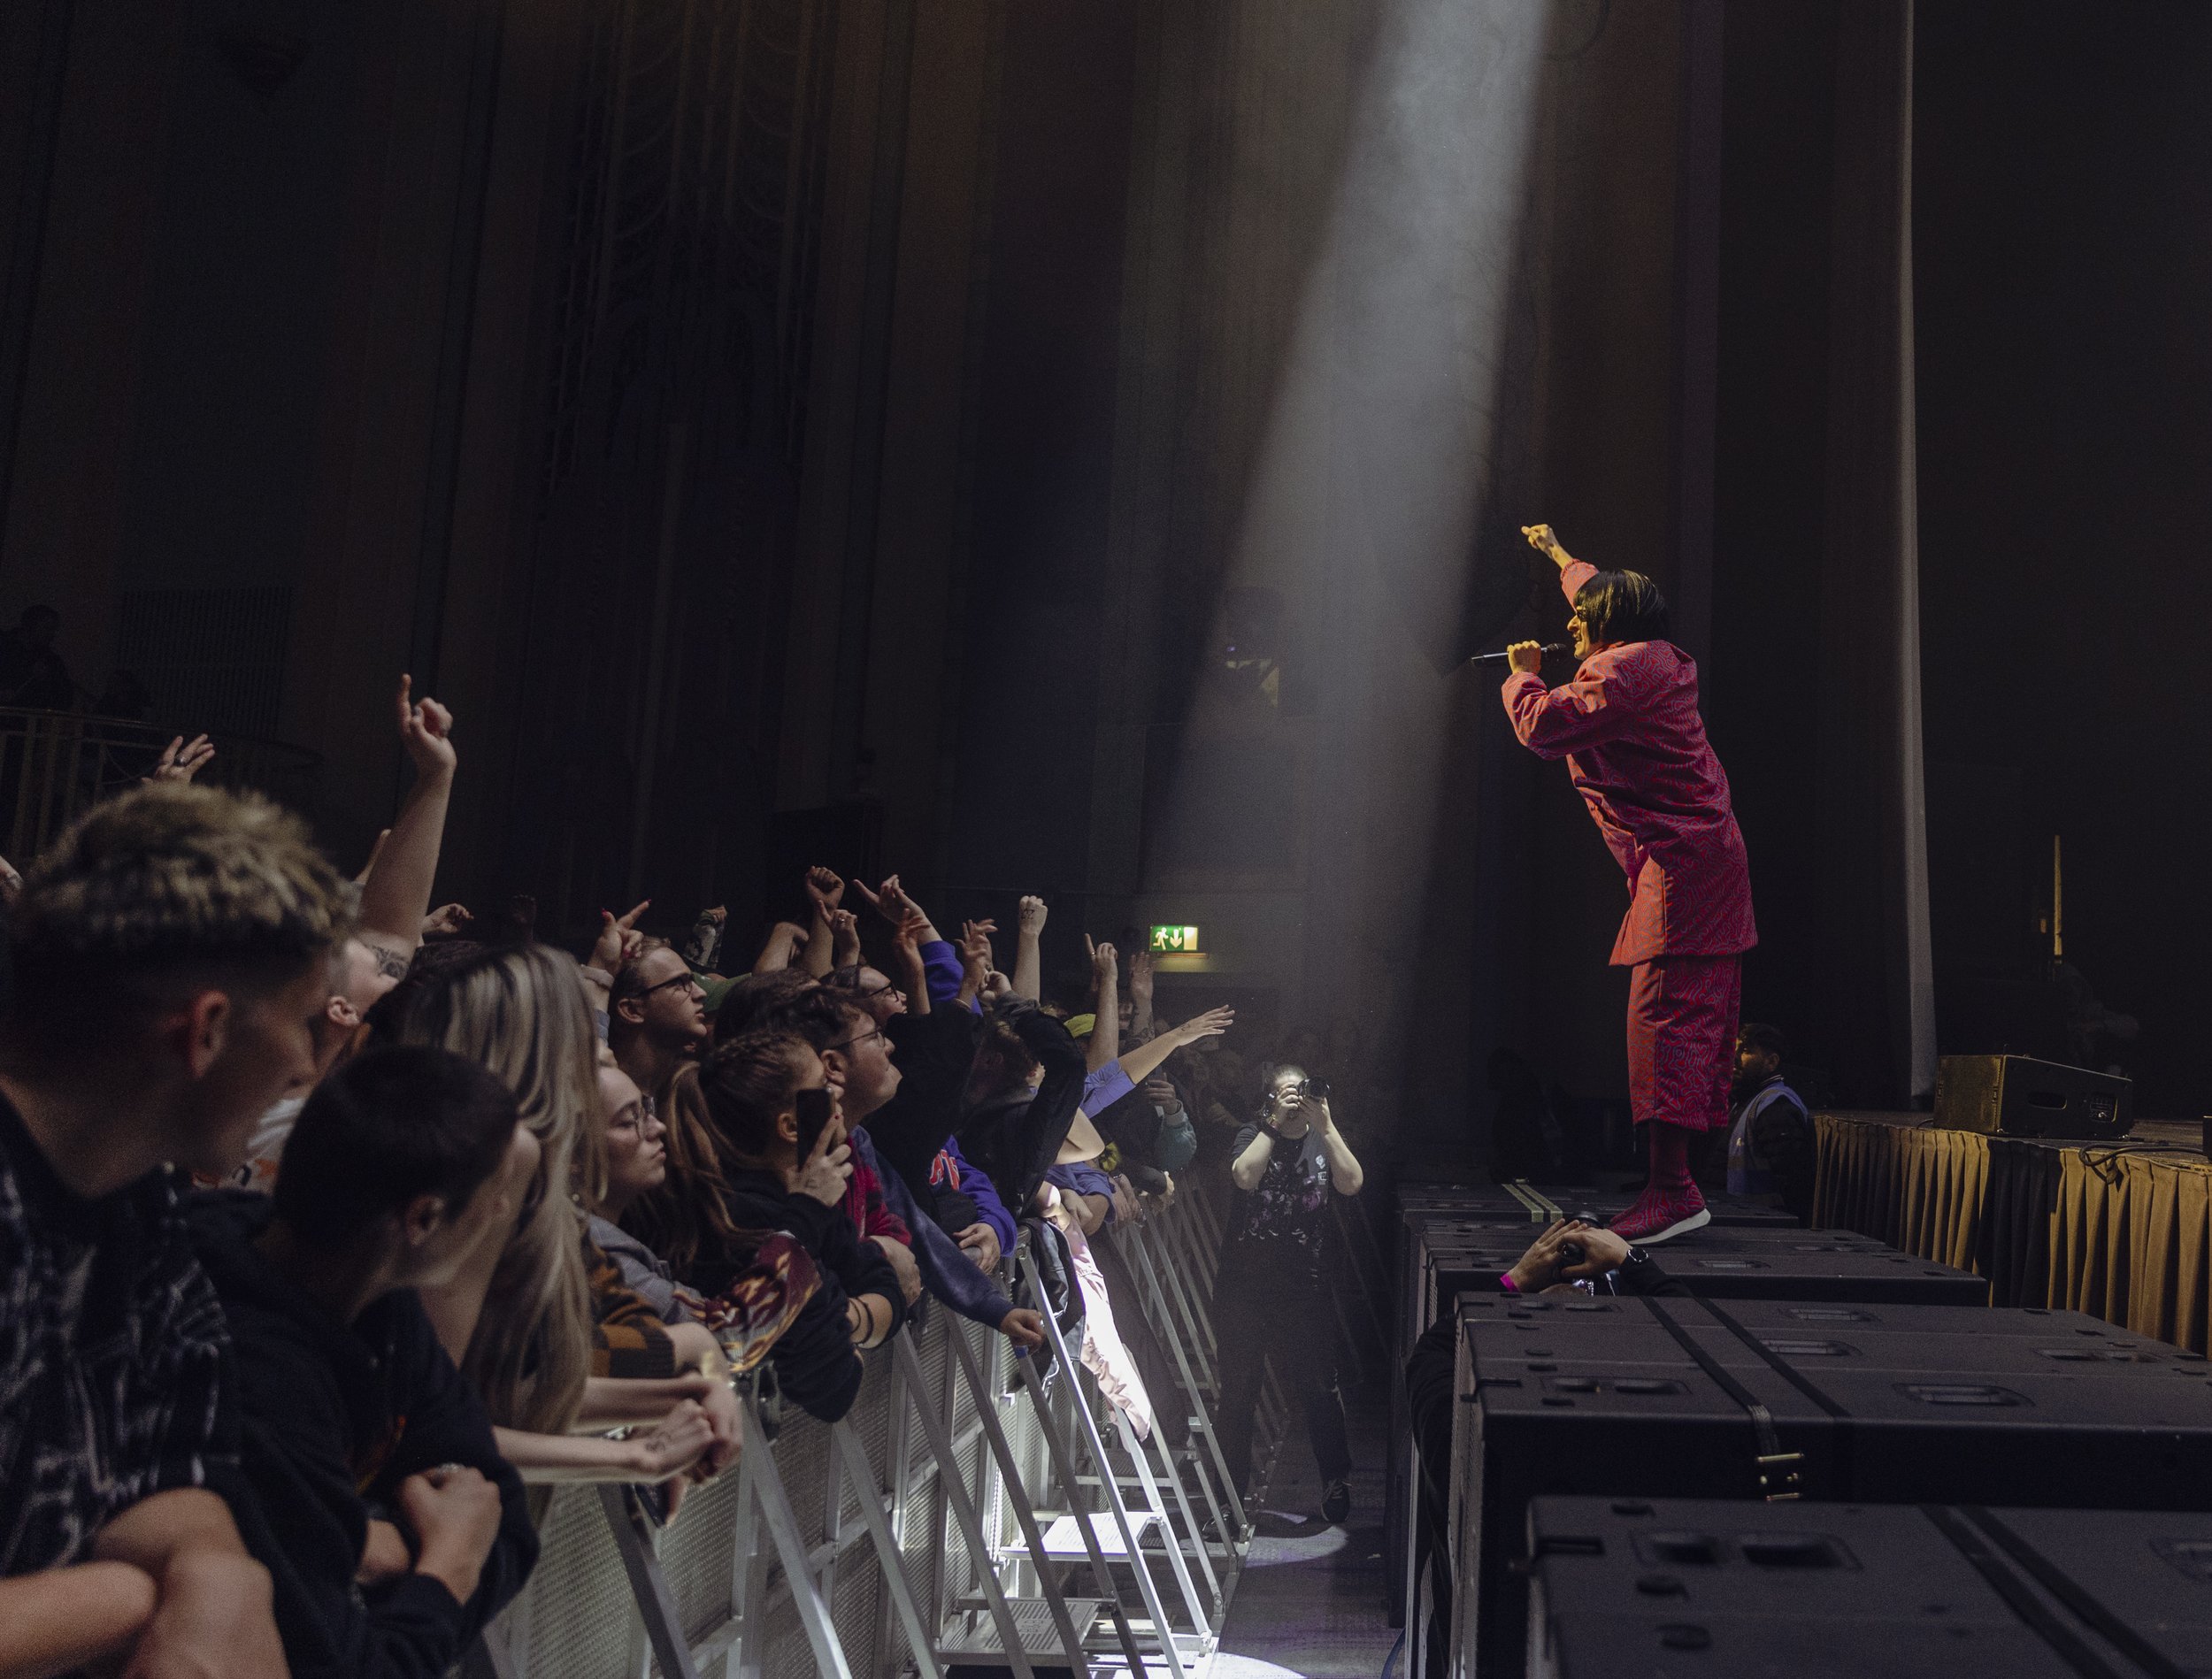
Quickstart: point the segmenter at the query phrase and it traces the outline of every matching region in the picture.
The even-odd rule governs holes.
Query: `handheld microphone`
[[[1471,664],[1504,663],[1509,654],[1503,650],[1475,655],[1465,662]],[[1540,652],[1547,656],[1567,653],[1571,650],[1570,645],[1564,642],[1544,644],[1540,648]]]

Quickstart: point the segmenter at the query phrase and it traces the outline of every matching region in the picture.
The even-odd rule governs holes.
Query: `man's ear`
[[[795,1111],[786,1110],[779,1113],[776,1121],[776,1132],[783,1141],[795,1145],[798,1132]]]
[[[641,1024],[645,1006],[642,997],[626,997],[613,1004],[613,1012],[627,1023],[633,1024]]]
[[[403,1241],[410,1248],[420,1248],[446,1223],[447,1208],[443,1197],[426,1193],[413,1197],[398,1217]]]
[[[327,999],[325,1007],[326,1018],[341,1031],[349,1031],[360,1024],[361,1016],[347,997],[342,994],[334,993]]]
[[[204,1077],[223,1053],[233,1018],[233,1001],[225,992],[211,990],[196,993],[164,1021],[163,1038],[192,1079]]]

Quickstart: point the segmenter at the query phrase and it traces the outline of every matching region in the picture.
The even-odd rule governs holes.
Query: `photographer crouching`
[[[1333,1270],[1335,1221],[1331,1195],[1357,1195],[1363,1180],[1362,1168],[1332,1119],[1327,1086],[1295,1066],[1283,1064],[1271,1072],[1260,1115],[1239,1131],[1231,1154],[1231,1177],[1240,1194],[1217,1284],[1216,1314],[1221,1338],[1220,1444],[1240,1496],[1248,1489],[1253,1427],[1265,1359],[1271,1356],[1286,1394],[1302,1413],[1323,1486],[1321,1514],[1333,1524],[1348,1515],[1351,1460],[1335,1369],[1336,1331],[1324,1280]]]

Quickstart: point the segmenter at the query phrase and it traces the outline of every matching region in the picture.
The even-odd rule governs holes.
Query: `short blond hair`
[[[8,1031],[20,1046],[79,1040],[120,1002],[157,1007],[173,999],[180,985],[211,984],[249,996],[288,985],[349,931],[349,901],[337,870],[314,847],[300,818],[262,798],[183,784],[156,783],[95,806],[74,821],[27,871],[8,930],[14,979]]]

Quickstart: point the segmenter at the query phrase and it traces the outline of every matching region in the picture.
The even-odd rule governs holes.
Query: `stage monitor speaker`
[[[2106,1141],[2128,1135],[2133,1123],[2131,1079],[2016,1055],[1946,1055],[1939,1060],[1934,1099],[1934,1123],[1938,1128],[2016,1136]]]
[[[1524,1673],[1530,1622],[1525,1576],[1529,1500],[1555,1493],[1626,1499],[1797,1497],[1808,1501],[1990,1505],[2019,1502],[2076,1510],[2190,1511],[2212,1479],[2212,1368],[2201,1359],[2127,1336],[2131,1346],[2073,1332],[2081,1326],[2063,1315],[1990,1308],[1978,1334],[1945,1311],[1940,1333],[1905,1329],[1915,1307],[1883,1307],[1884,1330],[1809,1325],[1815,1334],[1746,1326],[1725,1302],[1653,1298],[1604,1302],[1607,1310],[1571,1315],[1473,1296],[1461,1303],[1453,1451],[1454,1638],[1467,1670],[1486,1675]],[[1790,1505],[1808,1528],[1826,1513]],[[1700,1672],[1762,1671],[1711,1665]]]
[[[1936,1505],[1839,1506],[1578,1497],[1534,1499],[1526,1519],[1531,1571],[1530,1679],[1613,1679],[1647,1674],[1790,1674],[1793,1679],[1855,1679],[1866,1673],[1909,1679],[2068,1679],[2088,1673],[2120,1679],[2212,1671],[2212,1516],[2176,1513],[2001,1509]]]

